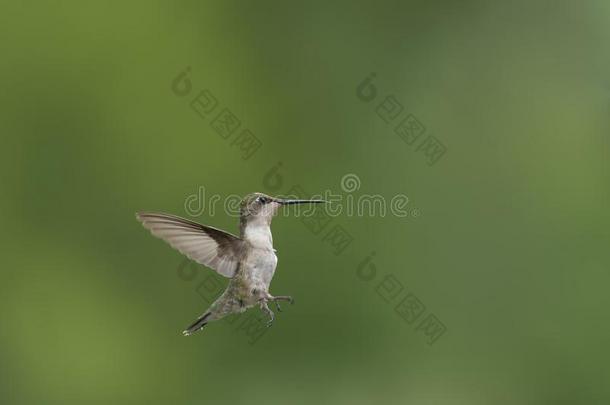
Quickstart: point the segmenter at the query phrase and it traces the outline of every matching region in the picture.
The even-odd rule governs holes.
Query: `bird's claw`
[[[275,317],[273,312],[269,308],[267,302],[272,301],[274,302],[278,312],[282,312],[281,305],[280,307],[279,301],[288,301],[291,305],[294,304],[294,299],[290,296],[273,296],[269,295],[266,297],[264,297],[259,300],[261,309],[269,316],[269,320],[267,323],[267,327],[270,327],[274,321]]]
[[[269,308],[267,304],[266,300],[262,300],[260,306],[261,304],[261,308],[269,317],[269,319],[266,325],[268,327],[270,327],[272,324],[275,318],[274,314]]]
[[[275,296],[271,298],[277,304],[278,301],[286,301],[290,303],[291,305],[294,304],[294,299],[290,296]]]
[[[273,323],[275,318],[274,315],[274,314],[270,309],[268,312],[269,319],[266,324],[267,328],[271,326],[272,326]]]

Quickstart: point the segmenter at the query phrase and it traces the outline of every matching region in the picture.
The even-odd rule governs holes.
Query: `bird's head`
[[[240,208],[240,214],[242,225],[253,221],[270,224],[273,216],[281,206],[286,205],[298,204],[321,203],[326,202],[323,200],[314,200],[285,199],[273,197],[257,192],[249,194],[242,200]]]

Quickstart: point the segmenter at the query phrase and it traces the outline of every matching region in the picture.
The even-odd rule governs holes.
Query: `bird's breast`
[[[244,262],[244,274],[249,281],[253,289],[262,289],[267,292],[277,264],[277,257],[273,250],[265,249],[253,249],[247,256]]]

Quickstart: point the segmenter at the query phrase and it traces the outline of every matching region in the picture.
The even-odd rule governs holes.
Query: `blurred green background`
[[[608,293],[609,238],[610,2],[598,1],[326,2],[36,2],[4,3],[0,8],[0,91],[2,259],[0,290],[0,400],[7,404],[327,403],[492,404],[607,404],[610,400]],[[277,217],[272,228],[280,262],[270,291],[296,297],[255,345],[233,324],[221,321],[186,339],[179,332],[207,307],[197,288],[212,271],[201,267],[190,282],[178,276],[182,256],[144,230],[134,217],[135,210],[158,210],[186,216],[184,200],[204,185],[207,193],[221,196],[271,190],[263,179],[280,160],[281,193],[297,184],[312,195],[329,189],[339,193],[343,175],[356,173],[362,184],[354,194],[407,195],[418,218],[338,216],[322,233],[314,235],[299,218]],[[387,95],[393,95],[412,114],[448,149],[445,155],[431,167],[424,154],[402,141],[374,110]],[[209,126],[213,116],[202,119],[188,106],[195,93],[208,88],[222,108],[229,108],[263,144],[250,160]],[[411,292],[427,307],[424,316],[410,325],[395,313],[396,302]],[[447,330],[432,346],[416,323],[434,313]],[[398,299],[387,303],[378,293],[379,283],[390,273],[405,287]],[[354,239],[338,256],[323,235],[337,224]],[[237,219],[219,211],[198,216],[199,221],[237,233]],[[356,86],[373,71],[378,98],[368,104],[356,97]],[[172,92],[172,80],[189,65],[192,94],[181,98]],[[358,265],[374,251],[375,279],[366,283],[357,276]]]

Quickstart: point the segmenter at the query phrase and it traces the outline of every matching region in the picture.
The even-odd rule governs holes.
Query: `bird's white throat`
[[[273,243],[271,231],[268,223],[265,221],[254,220],[249,222],[245,228],[243,238],[254,247],[256,248],[273,250]]]

